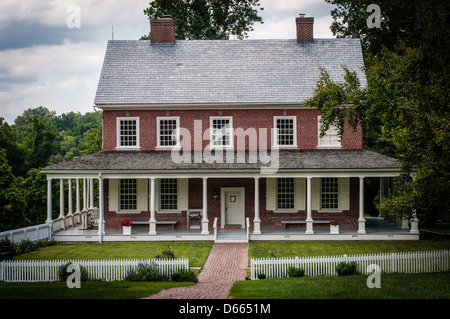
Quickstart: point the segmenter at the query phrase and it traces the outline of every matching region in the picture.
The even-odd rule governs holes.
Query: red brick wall
[[[172,116],[180,116],[180,127],[188,130],[190,134],[190,146],[191,150],[197,149],[205,149],[209,143],[209,135],[203,133],[210,127],[210,116],[232,116],[235,134],[240,127],[242,132],[249,132],[255,128],[254,132],[258,133],[260,129],[266,129],[267,142],[262,145],[261,149],[270,148],[272,144],[271,133],[273,126],[273,116],[297,116],[297,143],[298,149],[316,149],[318,142],[318,131],[317,118],[318,114],[314,109],[278,110],[236,110],[210,111],[203,110],[153,111],[149,110],[141,111],[111,111],[105,110],[103,113],[103,151],[116,151],[116,117],[140,117],[140,150],[147,151],[157,149],[157,117]],[[354,134],[351,130],[345,130],[341,144],[343,149],[362,149],[362,129],[360,126]],[[234,144],[236,149],[245,147],[245,149],[256,149],[249,142],[249,138],[245,138],[245,146],[240,146],[237,137],[235,137]],[[199,134],[195,134],[194,124],[196,120],[201,122],[201,127],[197,129]],[[194,142],[194,135],[199,142],[196,146]],[[257,144],[258,148],[261,144],[258,137]],[[201,139],[205,136],[205,140]]]

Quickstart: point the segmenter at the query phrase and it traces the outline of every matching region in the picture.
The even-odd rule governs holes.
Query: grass
[[[184,286],[190,286],[195,284],[186,282],[182,283],[163,281],[149,282],[113,281],[109,282],[101,281],[83,281],[80,288],[69,289],[65,282],[47,282],[25,283],[16,283],[0,282],[0,299],[137,299],[149,296],[158,292],[163,289],[167,289]]]
[[[35,251],[26,254],[15,256],[14,259],[23,260],[38,260],[73,259],[71,260],[86,259],[90,260],[97,259],[142,259],[155,258],[161,251],[169,246],[173,250],[177,258],[189,258],[190,267],[202,267],[206,260],[212,247],[212,243],[208,242],[108,242],[106,243],[80,243],[72,244],[58,243],[57,245],[45,247]]]
[[[322,276],[294,278],[274,278],[261,280],[247,281],[241,281],[234,284],[230,292],[230,296],[234,299],[450,299],[450,272],[444,273],[420,274],[381,274],[381,288],[368,288],[366,282],[368,276],[362,275],[356,275],[341,277]]]

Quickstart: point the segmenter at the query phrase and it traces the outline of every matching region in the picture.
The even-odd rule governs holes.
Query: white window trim
[[[297,213],[298,211],[295,206],[296,187],[295,182],[295,178],[293,178],[294,180],[294,187],[293,191],[294,195],[294,208],[290,209],[286,208],[278,208],[278,179],[280,178],[276,178],[275,189],[275,213]],[[290,177],[285,177],[288,178]]]
[[[339,178],[337,178],[338,180],[338,192],[337,190],[338,198],[338,208],[334,209],[328,208],[322,208],[322,179],[324,178],[320,178],[319,183],[319,208],[317,212],[320,213],[341,213],[343,212],[340,206],[340,201],[339,199],[340,195],[339,182]]]
[[[158,198],[159,204],[158,202],[159,209],[158,213],[181,213],[181,210],[179,209],[180,205],[180,183],[178,178],[172,178],[176,180],[177,180],[177,209],[162,209],[161,200],[161,182],[159,182],[158,188],[159,186],[158,194]]]
[[[124,150],[129,149],[135,150],[136,149],[140,149],[140,118],[138,117],[117,117],[116,120],[116,149]],[[120,131],[120,122],[123,120],[135,120],[136,122],[136,146],[121,146],[120,143],[121,141],[120,136],[121,138]]]
[[[157,117],[156,122],[157,120],[157,149],[176,149],[180,148],[180,117],[178,116],[176,117]],[[176,120],[176,145],[170,146],[161,145],[160,142],[160,121],[163,120]]]
[[[231,116],[210,116],[210,124],[209,128],[210,142],[209,147],[212,149],[233,149],[234,147],[234,134],[233,117]],[[228,119],[230,122],[230,140],[229,138],[230,144],[228,145],[213,145],[213,121],[217,119],[218,120]]]
[[[342,148],[341,137],[339,140],[339,145],[321,144],[320,132],[321,124],[321,116],[318,116],[317,119],[317,137],[318,139],[317,148],[334,148],[334,149],[338,148]]]
[[[274,116],[273,119],[273,129],[274,135],[272,139],[272,146],[275,148],[297,148],[297,117],[295,116]],[[278,137],[277,120],[279,119],[293,119],[293,125],[294,129],[293,136],[294,144],[292,145],[278,145]]]

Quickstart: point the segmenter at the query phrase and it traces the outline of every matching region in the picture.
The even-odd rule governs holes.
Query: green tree
[[[80,153],[83,156],[97,152],[102,150],[102,125],[99,125],[98,127],[90,129],[90,130],[86,132],[84,136],[83,149]]]
[[[24,210],[27,218],[31,223],[32,225],[43,224],[47,218],[46,210],[47,200],[47,183],[46,176],[40,172],[40,168],[31,168],[27,173],[26,178],[21,181],[21,187],[24,200],[25,204]]]
[[[226,40],[233,36],[239,39],[243,39],[248,37],[248,33],[253,30],[253,24],[256,22],[262,22],[262,18],[258,14],[259,0],[158,0],[154,0],[149,3],[150,6],[144,10],[144,14],[150,18],[148,19],[160,18],[165,15],[169,15],[176,21],[176,40],[200,40],[204,39],[215,40]],[[145,36],[140,39],[149,39],[149,36]]]
[[[3,118],[0,118],[0,149],[4,149],[9,163],[13,163],[13,174],[17,176],[24,176],[26,172],[25,159],[25,154],[24,150],[20,147],[17,133],[13,129],[6,121],[5,123]]]

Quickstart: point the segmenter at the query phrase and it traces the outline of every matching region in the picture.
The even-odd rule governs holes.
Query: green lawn
[[[230,292],[230,296],[234,299],[450,299],[450,272],[444,273],[418,274],[381,274],[381,288],[368,288],[366,282],[368,276],[362,275],[356,275],[341,277],[322,276],[312,277],[290,278],[274,278],[261,280],[247,281],[241,281],[234,284]]]
[[[65,260],[69,259],[73,260],[86,259],[142,259],[155,258],[164,249],[168,246],[173,250],[177,258],[189,258],[190,267],[202,267],[206,260],[212,247],[212,243],[208,242],[107,242],[105,243],[84,243],[70,244],[58,243],[57,245],[45,247],[33,252],[26,254],[15,256],[15,259],[28,260],[50,260],[61,259]]]

